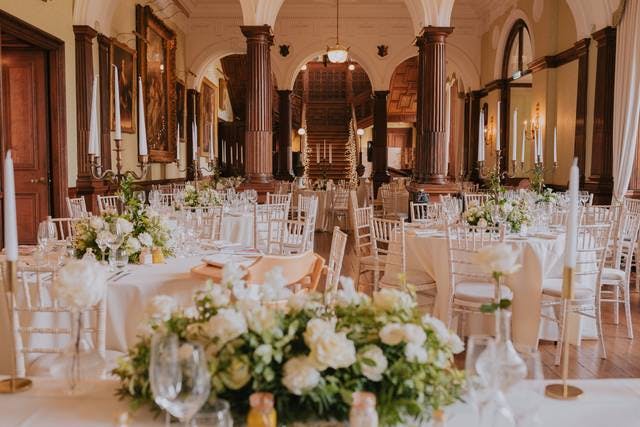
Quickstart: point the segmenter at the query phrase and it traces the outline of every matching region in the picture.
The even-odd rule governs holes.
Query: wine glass
[[[144,191],[140,190],[141,191],[134,191],[133,194],[134,198],[138,200],[141,204],[144,204],[146,199],[146,194]]]
[[[233,425],[232,418],[230,412],[230,404],[226,401],[221,399],[217,399],[211,403],[206,404],[200,412],[194,416],[194,421],[198,427],[232,427]]]
[[[47,220],[40,222],[38,226],[37,237],[38,243],[43,251],[46,253],[48,249],[49,244],[56,240],[58,236],[56,227],[52,220],[47,218]]]
[[[488,360],[495,360],[494,355],[496,351],[495,342],[492,337],[484,335],[473,335],[469,337],[466,349],[465,367],[469,397],[476,412],[479,427],[502,425],[513,425],[513,417],[508,408],[507,403],[501,391],[497,388],[495,367],[482,366],[482,362]]]
[[[201,345],[193,343],[180,343],[176,334],[156,334],[152,339],[149,372],[151,388],[155,403],[181,421],[186,426],[190,425],[191,419],[208,399],[210,391],[210,376],[204,351]]]
[[[506,393],[506,399],[513,413],[517,427],[531,427],[539,425],[539,420],[537,415],[544,398],[544,377],[540,354],[533,349],[525,349],[520,352],[520,356],[524,362],[527,369],[527,374],[525,378],[510,388]]]

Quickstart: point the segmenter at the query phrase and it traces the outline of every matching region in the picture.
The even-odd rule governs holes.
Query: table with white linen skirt
[[[331,211],[335,190],[301,190],[296,194],[299,194],[306,197],[314,195],[318,198],[318,209],[315,229],[318,231],[327,231],[332,226],[331,221],[332,216]],[[358,198],[356,190],[350,190],[348,204],[349,202],[349,209],[352,209],[354,203],[357,203]],[[350,216],[347,212],[344,224],[334,224],[341,226],[341,228],[348,230],[350,229]]]
[[[542,283],[544,278],[561,277],[565,242],[564,234],[559,234],[554,237],[526,237],[514,236],[506,238],[505,242],[521,252],[521,269],[507,278],[507,284],[513,292],[512,311],[512,336],[515,343],[525,346],[536,346],[538,338],[549,339],[557,339],[556,326],[550,321],[541,322],[540,307],[542,296]],[[437,294],[433,315],[446,322],[448,318],[450,282],[447,240],[443,231],[409,230],[406,235],[407,270],[426,272],[437,284]],[[593,322],[581,321],[580,326],[574,328],[571,339],[574,343],[579,340],[580,327],[586,335],[589,335]],[[480,316],[470,321],[471,326],[480,319],[488,316]],[[554,311],[550,310],[544,313],[552,315]],[[384,274],[395,274],[392,270]]]
[[[119,400],[114,393],[118,386],[117,380],[96,380],[91,385],[91,389],[86,395],[70,396],[65,394],[64,381],[39,377],[33,379],[33,389],[20,393],[3,395],[0,401],[0,425],[16,427],[49,427],[54,426],[77,427],[113,427],[120,416],[128,412],[129,420],[128,425],[132,427],[164,426],[164,416],[155,418],[148,408],[143,408],[131,413],[128,400]],[[540,425],[547,427],[565,427],[569,426],[598,427],[611,425],[626,426],[639,426],[638,407],[640,407],[640,379],[603,379],[601,380],[577,380],[570,383],[582,388],[584,393],[577,401],[562,401],[544,398],[539,413]],[[477,420],[470,405],[459,403],[444,409],[448,427],[467,427],[476,425]],[[425,423],[420,427],[429,427],[431,423]]]

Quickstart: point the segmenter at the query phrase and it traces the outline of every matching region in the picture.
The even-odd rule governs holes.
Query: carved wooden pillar
[[[586,130],[588,87],[589,49],[590,41],[589,37],[576,42],[577,49],[578,71],[577,92],[576,115],[575,137],[574,146],[574,154],[578,159],[578,165],[580,172],[580,184],[583,185],[585,181],[586,149]]]
[[[613,117],[616,35],[616,29],[612,27],[608,27],[591,34],[597,44],[597,57],[593,131],[591,165],[591,175],[586,186],[590,191],[594,192],[597,203],[608,203],[611,198],[613,183],[612,173]]]
[[[421,34],[416,40],[419,52],[418,61],[417,135],[414,171],[414,179],[419,183],[445,184],[446,180],[445,152],[446,148],[445,133],[445,120],[446,63],[445,44],[446,37],[454,30],[449,27],[434,27],[430,26],[424,28]]]
[[[389,91],[374,91],[373,138],[373,151],[372,172],[374,187],[374,192],[377,196],[378,189],[382,184],[390,181],[390,176],[387,171],[388,161],[387,138],[387,98]]]
[[[186,180],[194,180],[197,176],[197,169],[193,168],[193,162],[194,158],[193,153],[193,147],[194,143],[193,136],[193,123],[195,122],[198,127],[201,125],[197,122],[198,112],[198,107],[199,103],[198,101],[199,93],[194,89],[187,89],[187,107],[186,130],[187,141],[186,148],[185,164],[180,165],[181,169],[186,169]],[[198,158],[197,153],[195,158]]]
[[[271,27],[267,25],[259,26],[241,26],[241,30],[247,41],[248,80],[247,85],[247,101],[245,143],[247,150],[245,158],[246,174],[250,184],[268,183],[272,181],[272,93],[270,55],[270,47],[273,42]]]
[[[278,179],[285,180],[293,180],[290,171],[289,158],[292,145],[292,119],[291,98],[292,90],[278,90],[279,106],[279,127],[278,131],[279,135],[278,146],[279,150],[278,163]]]
[[[101,160],[103,165],[108,169],[111,164],[111,117],[110,102],[111,96],[110,92],[111,72],[111,39],[103,34],[97,35],[98,45],[99,67],[100,81],[99,79],[100,109],[100,126]]]

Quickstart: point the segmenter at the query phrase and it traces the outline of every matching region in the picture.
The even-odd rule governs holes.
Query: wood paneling
[[[418,97],[417,84],[418,86],[418,56],[407,59],[394,70],[390,85],[390,93],[388,103],[388,116],[390,122],[415,122],[416,118]]]
[[[225,75],[228,76],[228,88],[229,96],[233,111],[235,117],[242,121],[245,119],[246,111],[247,77],[247,56],[244,54],[233,54],[221,58],[221,64]]]
[[[387,169],[388,165],[387,134],[387,98],[390,91],[374,91],[374,114],[373,137],[373,152],[372,171],[374,187],[374,192],[377,196],[378,189],[382,184],[390,181],[390,176]]]
[[[578,52],[578,72],[576,110],[576,124],[575,131],[574,154],[578,159],[578,165],[580,172],[580,182],[582,186],[585,181],[586,159],[586,132],[588,85],[589,49],[590,39],[586,38],[581,44],[581,48]]]
[[[195,180],[198,171],[193,168],[194,161],[193,148],[195,142],[193,139],[193,134],[192,130],[194,122],[199,129],[201,127],[201,123],[199,122],[200,114],[199,110],[200,106],[199,97],[199,93],[194,89],[188,89],[186,98],[187,108],[187,130],[186,159],[187,165],[181,165],[182,168],[187,168],[187,172],[186,174],[187,180]],[[196,149],[196,156],[198,155]]]

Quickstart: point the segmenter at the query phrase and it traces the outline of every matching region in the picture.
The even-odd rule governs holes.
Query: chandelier
[[[337,0],[336,7],[336,44],[331,47],[327,47],[327,57],[331,63],[343,63],[347,61],[348,57],[348,48],[343,46],[339,42],[339,0]]]

